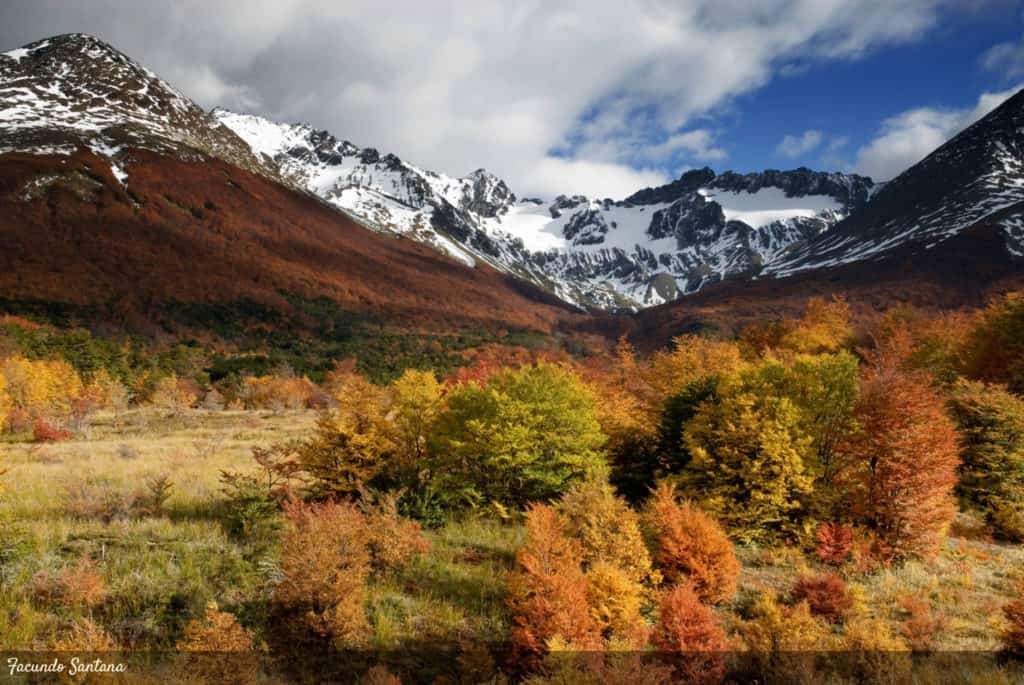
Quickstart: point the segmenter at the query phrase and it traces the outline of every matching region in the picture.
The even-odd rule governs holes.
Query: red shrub
[[[853,600],[849,593],[845,582],[833,573],[815,576],[801,576],[797,581],[791,594],[794,603],[806,601],[812,614],[819,616],[832,623],[839,623],[853,606]]]
[[[370,632],[364,606],[367,580],[371,566],[366,518],[353,504],[328,502],[317,506],[295,501],[285,505],[285,513],[290,525],[282,539],[281,560],[282,581],[275,587],[272,604],[281,621],[279,628],[290,637],[291,642],[313,636],[331,641],[336,647],[349,647],[361,645]]]
[[[1007,624],[1002,634],[1003,644],[1006,650],[1018,655],[1024,656],[1024,598],[1020,598],[1010,602],[1003,607],[1003,614]]]
[[[419,522],[402,517],[397,510],[398,495],[393,494],[381,496],[377,503],[364,505],[367,527],[368,543],[374,571],[382,571],[401,567],[407,564],[416,556],[427,553],[431,549],[430,541],[424,537]],[[363,502],[368,502],[368,493],[365,493]]]
[[[853,551],[854,535],[853,529],[835,523],[827,522],[820,526],[817,533],[817,546],[814,553],[820,560],[827,564],[838,565],[845,563]]]
[[[853,514],[876,538],[874,553],[880,560],[898,562],[908,557],[930,557],[938,552],[944,533],[956,513],[951,491],[957,480],[958,436],[940,394],[923,374],[901,371],[892,359],[878,358],[862,374],[856,417],[862,429],[846,438],[838,451],[841,475],[836,478],[845,498],[853,504]]]
[[[901,633],[913,650],[920,651],[930,650],[934,645],[935,634],[945,626],[945,617],[941,614],[933,614],[931,604],[927,601],[912,596],[901,601],[901,607],[908,615],[901,625]]]
[[[725,654],[728,647],[726,636],[710,609],[701,603],[696,594],[688,586],[676,586],[661,596],[659,604],[659,619],[651,637],[652,644],[660,651],[673,655],[672,659],[679,682],[705,684],[721,683],[725,674]]]
[[[65,429],[44,418],[40,417],[35,419],[32,426],[33,434],[33,438],[35,442],[59,442],[72,438],[72,433]]]

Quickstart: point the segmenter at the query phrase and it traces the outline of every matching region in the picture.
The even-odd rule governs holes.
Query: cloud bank
[[[616,197],[659,181],[689,164],[726,159],[729,151],[700,120],[797,65],[820,60],[852,60],[880,47],[916,40],[938,23],[943,12],[958,5],[954,0],[644,0],[583,4],[565,0],[480,1],[446,0],[379,0],[371,5],[356,1],[261,0],[245,3],[186,0],[170,3],[114,1],[8,0],[0,5],[0,46],[12,47],[59,32],[91,32],[140,60],[207,107],[221,105],[288,121],[307,121],[354,142],[394,152],[418,165],[460,175],[481,165],[506,178],[520,195],[578,191]],[[863,163],[873,168],[884,166],[867,151]]]

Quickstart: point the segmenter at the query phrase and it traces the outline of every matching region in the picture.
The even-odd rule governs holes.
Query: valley
[[[90,34],[68,32],[0,53],[0,654],[53,659],[89,654],[124,660],[133,677],[110,682],[613,685],[764,683],[1014,683],[1024,670],[1024,90],[948,132],[936,149],[885,181],[840,168],[724,171],[725,149],[682,139],[701,160],[619,198],[528,194],[482,167],[456,177],[320,128],[241,111],[251,99],[207,81],[234,106],[208,109],[119,49]],[[788,143],[832,149],[819,130]]]

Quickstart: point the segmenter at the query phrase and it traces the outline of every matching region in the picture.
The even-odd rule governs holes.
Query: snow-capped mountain
[[[192,101],[144,67],[95,37],[82,34],[67,34],[40,41],[0,54],[0,152],[70,153],[81,145],[110,160],[113,173],[122,181],[127,177],[122,164],[128,148],[144,149],[185,157],[216,157],[246,169],[276,177],[273,167],[260,162],[245,143]]]
[[[501,180],[481,169],[461,179],[419,169],[390,154],[383,155],[373,148],[361,148],[305,125],[280,125],[259,117],[215,109],[213,116],[245,140],[264,161],[279,168],[286,177],[378,231],[403,234],[426,243],[473,267],[478,257],[499,265],[516,263],[521,256],[503,251],[502,246],[494,244],[483,229],[482,223],[507,211],[516,198]]]
[[[376,229],[410,235],[472,265],[479,259],[537,283],[570,302],[586,307],[637,308],[665,302],[727,277],[757,272],[796,244],[821,234],[866,201],[873,187],[870,178],[800,169],[741,175],[729,172],[717,176],[707,168],[684,173],[680,179],[659,188],[647,188],[620,202],[561,196],[548,203],[535,198],[517,199],[504,182],[481,169],[461,179],[423,170],[393,155],[358,146],[303,124],[278,124],[256,116],[215,109],[214,115],[287,177]]]
[[[1020,93],[890,183],[876,184],[862,176],[799,169],[742,174],[697,168],[660,187],[643,189],[622,200],[559,196],[552,199],[518,198],[504,181],[482,169],[460,178],[425,170],[398,157],[352,143],[304,124],[280,124],[255,116],[218,109],[208,113],[149,70],[96,38],[69,33],[0,54],[0,155],[9,152],[70,155],[84,147],[109,162],[112,175],[130,192],[134,151],[149,151],[187,161],[220,160],[314,196],[376,232],[407,236],[473,267],[483,264],[527,280],[566,301],[584,308],[638,309],[671,301],[726,279],[765,279],[885,258],[897,250],[922,252],[977,225],[998,231],[1007,254],[1024,258],[1024,93]],[[57,174],[32,180],[36,184],[61,184]],[[25,195],[40,196],[47,188],[34,186]]]
[[[973,227],[993,227],[1000,231],[1005,241],[1005,249],[1013,256],[1024,257],[1024,91],[1021,91],[880,189],[866,206],[828,233],[800,245],[784,258],[769,265],[764,272],[781,277],[808,270],[827,268],[859,261],[883,259],[897,248],[925,251]]]

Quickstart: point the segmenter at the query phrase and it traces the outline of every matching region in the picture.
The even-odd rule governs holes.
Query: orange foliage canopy
[[[929,557],[938,551],[942,537],[955,512],[952,494],[958,463],[958,436],[954,425],[946,413],[943,400],[924,373],[901,371],[891,358],[878,357],[863,371],[856,416],[862,429],[848,436],[840,448],[841,473],[838,480],[852,504],[855,519],[867,526],[876,536],[875,552],[881,559],[891,561],[911,556]]]
[[[554,639],[576,651],[600,650],[601,644],[598,628],[588,608],[588,583],[581,568],[583,550],[577,542],[567,537],[558,513],[550,506],[534,503],[526,514],[526,540],[517,554],[517,570],[510,576],[507,602],[513,617],[513,649],[518,658],[529,660],[545,653]]]
[[[677,503],[674,486],[663,484],[654,491],[645,513],[647,525],[657,534],[657,549],[654,557],[657,568],[673,583],[688,583],[695,594],[704,601],[718,603],[729,600],[736,590],[740,567],[731,542],[722,527],[712,518],[688,502]]]
[[[678,585],[662,595],[659,605],[659,619],[651,638],[652,644],[660,651],[677,655],[673,661],[679,682],[704,684],[711,685],[723,681],[725,673],[725,654],[728,648],[725,632],[718,624],[711,610],[702,604],[696,594],[687,586]]]

